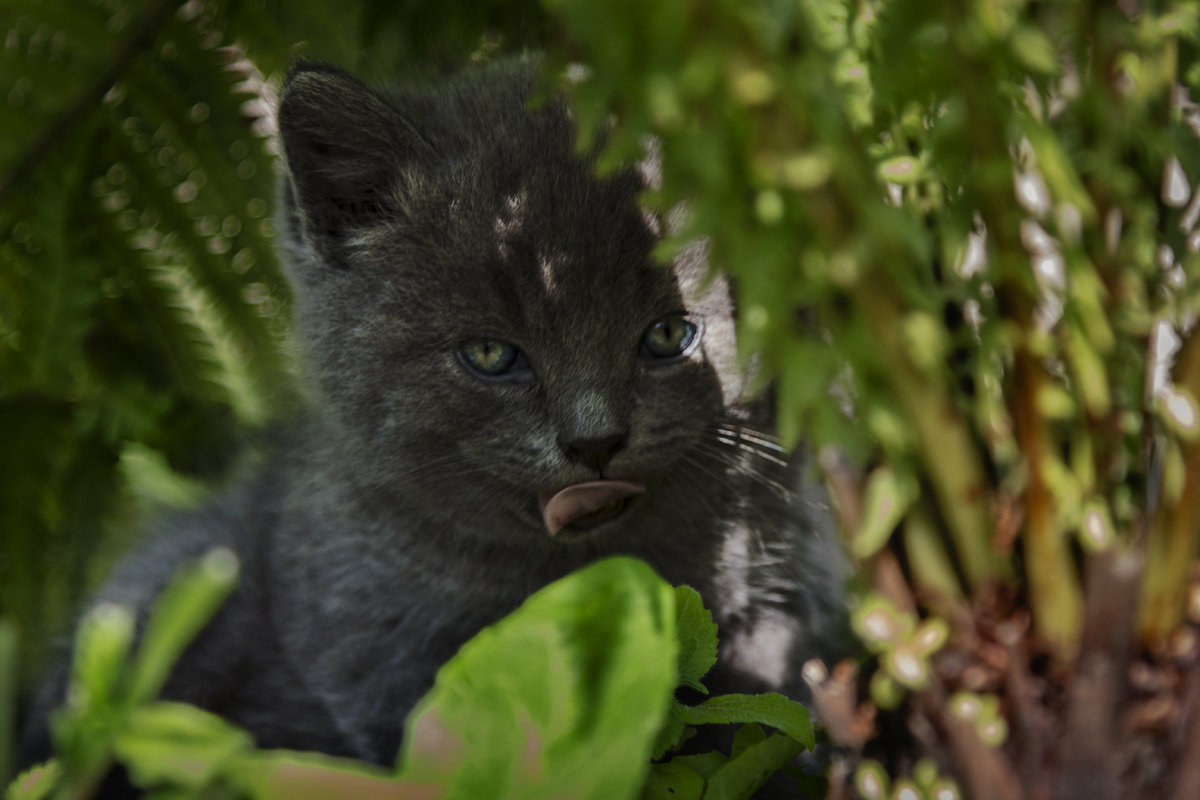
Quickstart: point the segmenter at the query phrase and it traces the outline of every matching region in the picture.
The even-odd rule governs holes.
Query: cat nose
[[[595,438],[580,438],[565,442],[560,436],[559,443],[569,460],[581,462],[588,467],[597,471],[602,471],[616,452],[623,448],[626,442],[626,432],[622,432],[606,436]]]

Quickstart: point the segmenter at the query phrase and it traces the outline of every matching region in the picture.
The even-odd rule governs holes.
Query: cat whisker
[[[722,423],[716,423],[706,430],[705,434],[732,440],[742,447],[751,447],[762,452],[768,452],[775,456],[787,460],[792,455],[774,436]]]
[[[751,453],[765,460],[783,467],[787,467],[787,461],[772,454],[761,451],[754,446],[743,442],[727,438],[718,433],[714,433],[713,437],[722,444],[726,444],[737,448],[745,452]]]
[[[743,475],[771,489],[780,497],[785,500],[790,500],[796,495],[791,489],[766,475],[749,464],[735,457],[736,454],[711,443],[701,441],[696,444],[696,449],[707,453]]]
[[[769,554],[771,549],[769,545],[764,539],[759,526],[751,524],[746,524],[745,529],[750,536],[756,554]],[[712,506],[704,491],[688,483],[687,488],[699,504],[703,507],[715,518],[722,518]],[[684,454],[681,458],[685,463],[719,481],[725,481],[724,477],[716,475],[696,458],[688,454]],[[781,562],[783,560],[777,556],[769,556],[765,558],[754,557],[748,560],[747,565],[752,568],[765,568]],[[757,515],[766,523],[767,515]],[[746,515],[743,510],[742,519],[746,521]]]
[[[741,440],[749,441],[782,454],[788,454],[787,449],[781,444],[777,438],[769,434],[765,434],[742,426],[725,423],[717,423],[713,428],[736,437]]]
[[[774,467],[787,468],[790,463],[770,452],[765,452],[753,444],[740,441],[733,440],[716,432],[706,431],[705,435],[701,437],[701,441],[709,446],[714,447],[729,455],[738,454],[758,457]]]
[[[719,427],[715,427],[703,433],[707,438],[720,440],[722,444],[729,445],[748,452],[754,452],[766,459],[774,459],[775,463],[790,464],[791,453],[765,439],[745,437],[736,433],[728,433]]]

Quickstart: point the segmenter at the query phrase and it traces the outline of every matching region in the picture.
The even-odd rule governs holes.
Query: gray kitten
[[[709,279],[704,246],[689,246],[666,268],[650,258],[663,224],[636,204],[653,161],[600,180],[575,149],[569,114],[561,100],[527,108],[535,69],[508,63],[468,73],[432,89],[374,90],[334,67],[302,63],[286,81],[278,115],[285,165],[281,193],[282,252],[295,286],[297,327],[311,390],[311,411],[276,444],[259,476],[202,512],[183,516],[118,570],[99,597],[146,611],[177,566],[218,544],[234,549],[244,565],[238,589],[177,667],[164,694],[214,710],[254,733],[260,746],[316,750],[390,764],[398,749],[403,718],[461,644],[547,583],[608,554],[645,558],[667,581],[694,586],[713,610],[722,634],[721,661],[709,684],[717,691],[777,689],[800,696],[799,664],[829,652],[841,627],[842,566],[820,490],[807,482],[804,453],[784,454],[772,441],[772,398],[750,392],[750,375],[736,357],[734,305],[727,280]]]

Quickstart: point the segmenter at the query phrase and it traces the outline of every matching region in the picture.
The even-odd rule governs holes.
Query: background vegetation
[[[338,61],[373,79],[429,71],[528,47],[546,49],[557,70],[571,59],[587,65],[590,77],[572,90],[585,138],[616,111],[606,145],[613,160],[639,153],[650,132],[666,153],[663,185],[646,200],[664,209],[688,202],[692,235],[708,235],[715,260],[740,278],[742,343],[777,379],[782,438],[811,438],[863,576],[856,623],[873,655],[853,673],[814,674],[818,708],[851,755],[880,755],[887,770],[858,769],[856,790],[869,798],[936,791],[938,773],[954,772],[971,797],[1200,794],[1200,646],[1187,611],[1200,618],[1200,595],[1189,585],[1200,512],[1200,344],[1196,338],[1200,150],[1196,142],[1200,8],[1193,2],[1020,2],[622,0],[460,4],[212,2],[8,2],[0,7],[0,132],[0,430],[7,444],[0,475],[0,607],[13,622],[27,676],[44,662],[39,643],[66,618],[148,504],[191,501],[235,471],[242,443],[296,401],[285,346],[287,294],[271,249],[272,147],[268,101],[288,60],[300,54]]]

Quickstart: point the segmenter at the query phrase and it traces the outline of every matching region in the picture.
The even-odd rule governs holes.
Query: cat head
[[[590,159],[577,153],[567,105],[552,99],[531,110],[528,101],[536,72],[531,64],[509,63],[478,70],[429,89],[376,90],[327,65],[302,64],[288,77],[279,108],[279,124],[286,168],[281,182],[283,250],[297,293],[297,328],[304,341],[316,404],[331,422],[354,480],[404,495],[432,516],[490,535],[547,539],[542,513],[557,490],[601,480],[645,489],[614,492],[620,500],[571,523],[557,541],[619,535],[648,525],[668,508],[716,501],[715,487],[731,463],[716,457],[724,430],[753,412],[746,398],[747,374],[737,360],[733,303],[726,280],[710,276],[703,242],[684,247],[670,265],[660,265],[651,257],[663,224],[638,206],[646,164],[597,179]]]

